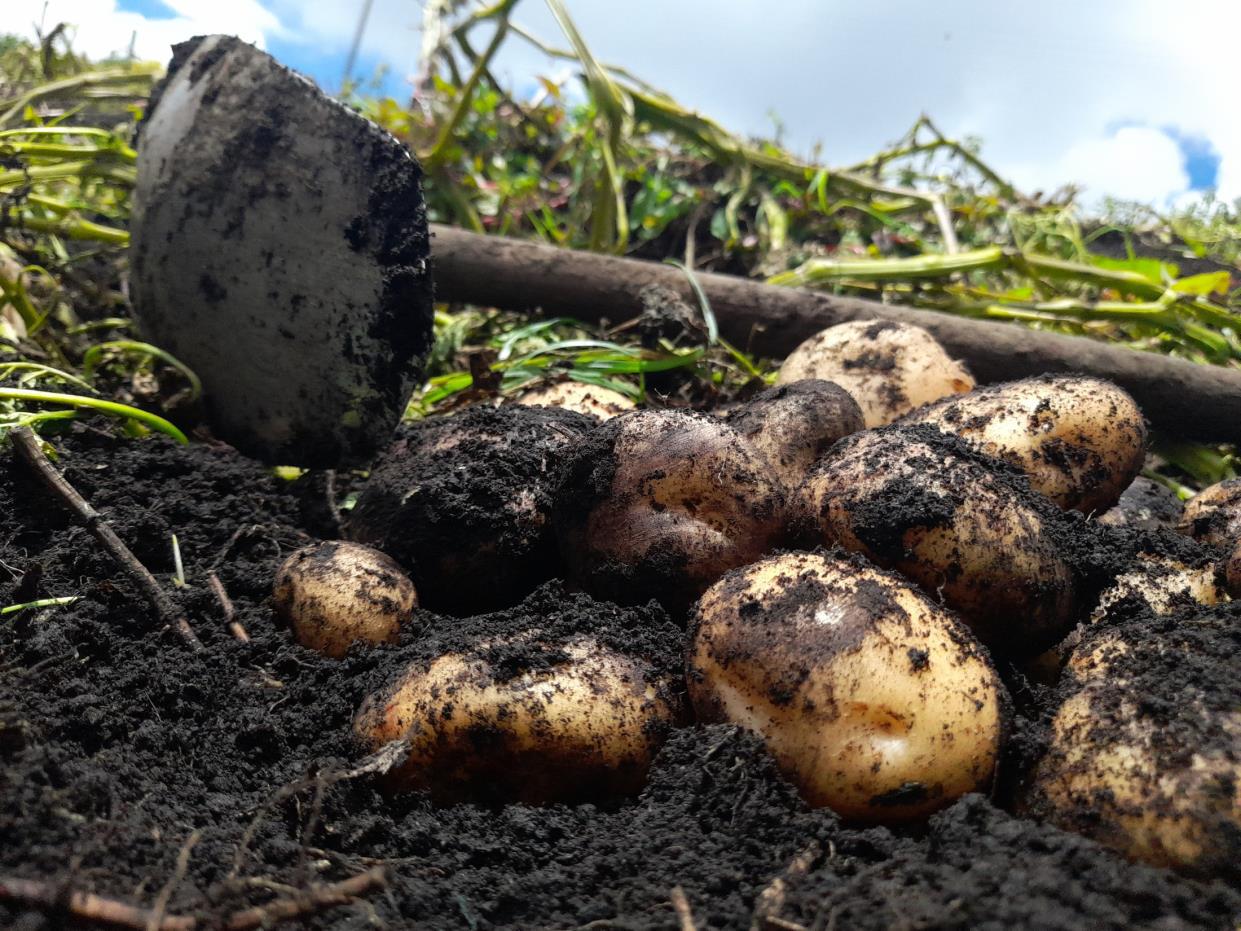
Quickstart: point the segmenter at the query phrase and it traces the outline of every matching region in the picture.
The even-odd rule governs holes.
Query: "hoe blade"
[[[138,321],[151,340],[176,355],[202,377],[207,416],[216,434],[249,454],[273,463],[328,467],[364,461],[388,440],[420,375],[433,338],[429,244],[419,165],[395,139],[255,48],[231,37],[211,36],[180,44],[141,131],[131,244],[131,296]]]

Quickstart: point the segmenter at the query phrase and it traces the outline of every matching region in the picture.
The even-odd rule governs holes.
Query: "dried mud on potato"
[[[1071,627],[1077,606],[1076,581],[1051,532],[1055,509],[1006,473],[1004,466],[961,446],[961,441],[927,426],[895,427],[868,431],[846,438],[816,467],[799,491],[799,510],[824,545],[839,544],[905,576],[952,607],[989,648],[1008,655],[1033,655],[1058,641]]]
[[[907,416],[901,423],[925,423],[954,434],[983,453],[1005,461],[1027,474],[1032,488],[1064,508],[1073,508],[1087,513],[1110,509],[1141,470],[1145,458],[1146,430],[1141,411],[1131,397],[1119,387],[1100,379],[1073,375],[1045,375],[1019,381],[987,386],[929,405]]]
[[[996,766],[1004,723],[1004,690],[986,652],[961,623],[894,575],[867,566],[859,559],[830,558],[808,553],[786,553],[729,573],[706,592],[694,610],[687,673],[691,699],[700,720],[734,722],[760,735],[785,772],[813,805],[826,805],[847,819],[869,822],[896,822],[921,818],[966,793],[985,789]]]

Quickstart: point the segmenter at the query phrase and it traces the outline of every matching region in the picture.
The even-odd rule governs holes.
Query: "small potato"
[[[372,751],[395,739],[409,741],[408,760],[387,775],[387,786],[394,791],[429,790],[436,803],[514,801],[532,804],[602,799],[641,790],[652,758],[677,716],[674,702],[646,662],[620,653],[584,636],[566,644],[549,645],[546,662],[513,673],[505,670],[509,651],[539,636],[535,631],[507,641],[484,644],[471,653],[452,653],[409,667],[392,685],[368,697],[355,720],[355,734]]]
[[[1166,486],[1140,475],[1123,491],[1116,505],[1097,518],[1099,523],[1108,526],[1129,528],[1142,531],[1152,531],[1162,528],[1172,529],[1177,527],[1183,512],[1183,505],[1176,493]]]
[[[726,570],[754,561],[782,541],[786,523],[783,492],[767,464],[734,429],[706,414],[675,410],[642,410],[624,414],[605,422],[572,449],[556,495],[553,517],[562,555],[574,580],[592,595],[625,604],[639,604],[655,597],[672,610],[683,610]]]
[[[1241,479],[1228,479],[1204,489],[1187,502],[1177,530],[1182,533],[1209,545],[1230,547],[1234,542],[1241,541]]]
[[[1035,769],[1022,803],[1027,813],[1092,838],[1130,858],[1207,879],[1220,878],[1236,882],[1241,876],[1241,687],[1234,672],[1241,620],[1230,607],[1186,611],[1173,617],[1139,619],[1092,631],[1075,651],[1060,690],[1061,702],[1052,722],[1049,748]]]
[[[785,384],[767,390],[729,412],[725,420],[754,446],[773,467],[788,489],[796,489],[805,478],[813,464],[840,438],[864,429],[865,425],[861,410],[853,399],[845,390],[830,382],[812,379]]]
[[[941,398],[974,389],[974,381],[962,364],[950,358],[929,333],[918,326],[884,321],[853,321],[828,328],[799,345],[786,359],[776,381],[781,385],[805,379],[819,379],[834,382],[852,395],[861,408],[867,428],[884,425],[923,405]]]
[[[306,546],[290,555],[278,569],[273,594],[273,604],[277,614],[289,625],[298,643],[332,657],[342,657],[355,642],[378,643],[396,641],[400,627],[418,603],[415,587],[396,562],[380,551],[360,544],[341,541],[329,541]]]
[[[762,737],[781,767],[812,805],[826,805],[845,818],[872,823],[905,821],[923,817],[968,792],[985,789],[995,769],[1003,728],[1004,690],[984,649],[954,617],[897,578],[856,561],[804,553],[785,553],[729,573],[705,593],[692,615],[688,679],[691,700],[700,721],[736,723]]]
[[[516,400],[519,404],[535,407],[546,407],[566,409],[605,420],[636,407],[634,401],[625,395],[614,390],[571,380],[550,384],[544,384],[521,393]]]
[[[1076,601],[1074,576],[1050,530],[1059,513],[954,439],[928,427],[891,427],[860,433],[840,441],[830,457],[820,462],[799,490],[800,510],[822,544],[838,544],[899,572],[953,607],[987,646],[1005,654],[1030,656],[1057,642],[1073,624]]]
[[[912,413],[903,423],[925,423],[961,437],[972,447],[1014,466],[1028,476],[1032,487],[1060,506],[1088,513],[1111,508],[1140,471],[1145,458],[1146,428],[1140,409],[1126,392],[1105,380],[1077,375],[1045,375],[1019,381],[983,387],[962,396],[944,400]]]

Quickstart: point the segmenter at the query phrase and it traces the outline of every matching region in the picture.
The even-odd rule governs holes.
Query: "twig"
[[[152,575],[121,540],[98,512],[76,490],[52,464],[43,451],[39,440],[29,427],[14,427],[10,432],[14,448],[25,463],[64,506],[73,512],[151,603],[161,620],[175,628],[188,645],[197,650],[204,648],[183,614],[179,611]]]
[[[78,920],[138,931],[147,931],[153,927],[157,931],[192,931],[196,924],[195,918],[186,917],[158,917],[154,911],[89,893],[67,890],[60,886],[34,880],[0,876],[0,901],[6,901],[52,913],[63,912]]]
[[[382,868],[374,868],[364,873],[336,883],[310,889],[289,897],[275,900],[264,906],[244,910],[236,913],[227,920],[224,926],[227,931],[247,931],[306,916],[341,905],[347,904],[364,894],[386,884],[386,871]]]
[[[236,613],[235,608],[216,572],[211,572],[208,576],[208,584],[220,605],[225,617],[226,624],[235,639],[242,643],[250,643],[250,638],[248,633],[242,624],[236,620]]]
[[[673,887],[670,893],[670,900],[679,922],[680,931],[697,931],[696,926],[688,900],[682,887],[678,885]]]
[[[146,931],[159,931],[164,921],[168,904],[173,893],[184,877],[188,868],[190,855],[200,839],[200,833],[196,830],[190,833],[179,852],[172,876],[162,888],[157,896],[151,912],[151,916],[146,926]]]
[[[772,880],[766,888],[756,897],[754,913],[751,925],[751,931],[759,931],[765,927],[770,927],[776,922],[781,921],[776,916],[783,906],[786,896],[788,883],[791,879],[805,875],[822,851],[817,841],[813,841],[793,858],[783,872]]]
[[[0,900],[38,909],[50,913],[61,911],[82,922],[89,922],[135,931],[194,931],[201,926],[199,919],[191,916],[163,916],[155,909],[147,909],[88,893],[71,891],[46,882],[10,877],[0,877]],[[378,867],[336,883],[309,888],[286,897],[276,899],[263,906],[244,909],[233,913],[223,924],[225,931],[249,931],[304,917],[354,901],[360,896],[386,884],[386,870]],[[182,858],[188,858],[188,846],[182,850]]]

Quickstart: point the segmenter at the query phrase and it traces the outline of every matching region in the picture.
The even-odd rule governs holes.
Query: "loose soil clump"
[[[299,646],[276,619],[269,602],[275,569],[289,552],[329,532],[317,483],[284,481],[225,447],[120,441],[79,428],[57,441],[60,468],[179,600],[206,649],[195,652],[162,625],[96,545],[15,462],[0,473],[0,558],[12,579],[0,586],[5,601],[78,595],[76,603],[4,617],[0,633],[0,873],[147,906],[163,894],[168,916],[198,915],[201,927],[298,889],[384,868],[387,886],[301,920],[307,927],[533,928],[677,928],[673,889],[680,887],[698,928],[749,928],[767,916],[808,927],[1233,928],[1241,914],[1241,893],[1128,863],[1087,840],[1008,815],[982,796],[968,796],[919,831],[851,830],[827,810],[808,810],[757,741],[723,725],[672,730],[639,797],[576,805],[436,805],[423,793],[387,797],[349,732],[363,696],[410,658],[538,620],[566,631],[586,631],[675,667],[683,634],[654,605],[617,609],[552,583],[509,612],[461,620],[418,610],[396,645],[354,650],[336,661]],[[65,912],[0,901],[0,926],[27,929],[62,927]],[[250,640],[239,641],[207,579],[216,574]],[[172,589],[172,533],[177,534],[188,585]],[[496,658],[516,671],[540,660],[527,652]]]

